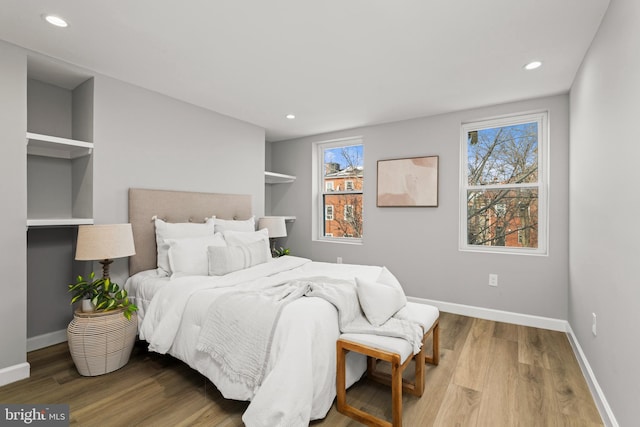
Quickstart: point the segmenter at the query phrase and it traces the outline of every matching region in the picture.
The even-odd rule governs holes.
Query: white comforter
[[[140,309],[140,337],[148,341],[151,350],[161,353],[168,353],[182,360],[209,378],[226,398],[252,401],[242,418],[247,426],[307,426],[310,420],[324,418],[335,397],[335,344],[339,335],[338,316],[334,306],[321,298],[301,298],[289,304],[283,309],[275,332],[263,382],[256,391],[241,383],[229,381],[222,368],[208,354],[196,350],[197,340],[209,306],[217,296],[235,289],[254,289],[269,286],[287,280],[316,276],[328,276],[339,279],[353,280],[356,276],[375,281],[381,271],[380,267],[311,262],[307,259],[287,256],[244,270],[218,277],[194,276],[171,279],[160,277],[156,272],[142,272],[130,278],[125,286]],[[349,353],[347,361],[347,381],[349,385],[356,381],[365,370],[365,358]]]

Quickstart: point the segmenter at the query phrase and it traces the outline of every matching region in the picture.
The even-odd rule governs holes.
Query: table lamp
[[[264,217],[259,219],[258,224],[258,229],[262,229],[267,228],[270,241],[271,241],[271,248],[272,254],[275,253],[275,247],[276,239],[280,237],[286,237],[287,235],[286,226],[284,217],[271,216],[269,217]]]
[[[79,226],[78,231],[75,260],[90,261],[99,260],[103,267],[103,278],[109,278],[109,267],[114,258],[120,258],[135,255],[135,250],[131,224],[125,224],[89,225],[83,225]]]

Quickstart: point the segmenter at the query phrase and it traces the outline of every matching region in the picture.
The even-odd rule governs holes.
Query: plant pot
[[[87,313],[95,311],[95,308],[90,299],[83,299],[82,301],[81,310],[82,312]]]
[[[125,318],[122,309],[111,311],[86,313],[76,310],[74,317],[67,329],[68,344],[72,358],[80,374],[84,376],[96,376],[114,371],[124,366],[128,361],[133,348],[138,327],[137,314],[133,312],[130,320]]]

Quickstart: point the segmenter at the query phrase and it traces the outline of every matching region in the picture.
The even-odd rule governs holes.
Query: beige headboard
[[[136,254],[129,258],[129,274],[132,275],[140,271],[156,268],[157,264],[156,258],[157,254],[154,223],[151,217],[156,216],[168,222],[204,222],[207,217],[215,216],[222,219],[249,219],[252,215],[251,195],[226,194],[140,189],[130,188],[129,193],[129,221],[132,225]]]

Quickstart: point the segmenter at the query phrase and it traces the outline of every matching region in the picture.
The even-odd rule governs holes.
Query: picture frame
[[[379,160],[377,161],[377,207],[438,207],[439,155]]]

